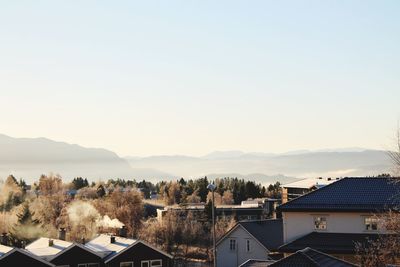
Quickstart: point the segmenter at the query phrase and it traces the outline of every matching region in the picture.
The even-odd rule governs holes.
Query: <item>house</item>
[[[216,251],[217,265],[219,267],[227,267],[238,266],[251,259],[264,260],[271,260],[269,255],[277,250],[283,243],[283,228],[281,219],[273,219],[269,220],[247,221],[239,222],[222,237],[217,243]]]
[[[217,219],[225,217],[232,218],[238,221],[247,220],[257,220],[266,219],[272,217],[275,210],[276,199],[261,198],[259,199],[251,199],[244,201],[242,201],[240,205],[216,205],[216,214]],[[160,222],[168,212],[171,212],[179,215],[183,218],[186,218],[188,213],[191,212],[196,219],[202,221],[207,220],[206,215],[206,203],[190,203],[185,205],[179,206],[175,205],[173,206],[167,206],[162,209],[157,209],[157,218]]]
[[[10,250],[6,253],[0,257],[0,266],[3,267],[20,267],[24,266],[35,267],[54,267],[56,266],[51,263],[50,263],[39,257],[23,249],[15,248],[11,250]]]
[[[398,210],[400,203],[400,184],[393,182],[392,178],[376,178],[363,177],[359,178],[344,178],[288,202],[278,207],[278,211],[282,212],[284,245],[279,250],[285,253],[294,253],[307,247],[354,262],[355,243],[363,243],[367,240],[374,240],[387,233],[385,229],[381,229],[378,218],[374,215],[392,210]]]
[[[308,247],[295,253],[287,257],[277,261],[269,265],[260,265],[258,266],[283,267],[324,267],[328,266],[341,267],[355,267],[356,265],[320,252]]]
[[[97,253],[110,253],[104,259],[105,267],[131,267],[135,266],[146,267],[172,267],[173,265],[172,256],[148,244],[143,241],[119,236],[102,234],[87,243],[85,247]]]
[[[65,240],[58,239],[54,239],[42,237],[34,241],[25,247],[26,250],[35,255],[43,259],[48,261],[52,260],[55,256],[69,247],[73,245],[73,243],[65,241]]]
[[[57,266],[64,266],[68,265],[68,267],[105,267],[103,259],[112,252],[96,252],[89,249],[81,244],[75,243],[70,246],[62,250],[51,258],[49,261]]]
[[[338,178],[324,178],[320,177],[318,178],[310,178],[302,179],[297,181],[282,185],[282,202],[283,204],[291,200],[310,192],[317,189],[322,188],[322,187],[330,184],[340,179]]]

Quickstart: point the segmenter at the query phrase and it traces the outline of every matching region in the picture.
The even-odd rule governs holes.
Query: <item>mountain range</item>
[[[123,158],[111,151],[99,148],[87,148],[74,144],[59,142],[44,138],[14,138],[0,134],[0,178],[4,178],[11,173],[18,178],[22,177],[29,182],[36,181],[41,174],[57,173],[68,180],[80,176],[93,180],[113,178],[138,179],[144,179],[154,181],[175,179],[180,177],[191,178],[206,176],[210,178],[223,177],[235,177],[255,180],[264,184],[272,183],[278,180],[282,183],[293,181],[297,178],[322,176],[327,177],[358,176],[371,176],[390,172],[392,164],[385,151],[357,148],[335,149],[312,151],[307,150],[295,151],[280,154],[268,153],[247,153],[240,151],[218,151],[199,157],[179,155],[168,156],[132,157]]]

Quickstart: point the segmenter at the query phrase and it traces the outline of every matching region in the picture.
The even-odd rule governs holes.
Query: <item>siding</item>
[[[249,259],[268,259],[268,251],[260,244],[246,231],[239,225],[235,230],[234,230],[218,244],[217,249],[217,267],[235,267],[243,263]],[[236,251],[230,251],[230,239],[236,239]],[[249,252],[246,251],[246,240],[250,240],[251,251]]]

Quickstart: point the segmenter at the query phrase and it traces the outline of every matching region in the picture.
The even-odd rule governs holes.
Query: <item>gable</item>
[[[138,241],[126,249],[106,260],[106,263],[115,263],[119,262],[130,261],[139,262],[143,260],[160,259],[167,262],[171,260],[171,256],[152,247],[140,241]]]
[[[37,257],[32,254],[31,256],[29,252],[20,252],[22,251],[18,249],[14,249],[8,253],[4,255],[0,259],[0,266],[15,267],[29,266],[30,267],[53,267],[54,265],[46,262]]]
[[[92,252],[77,245],[73,245],[73,246],[69,248],[61,253],[56,255],[51,261],[54,264],[59,265],[63,265],[85,263],[99,263],[102,261],[101,257],[93,252]]]
[[[220,250],[220,248],[225,247],[225,248],[230,246],[229,245],[230,239],[244,240],[248,239],[252,240],[253,245],[257,245],[260,249],[266,251],[267,254],[269,251],[264,245],[259,242],[257,238],[256,238],[252,235],[243,227],[239,224],[238,227],[234,227],[229,233],[225,235],[223,239],[221,239],[217,245],[217,250]]]

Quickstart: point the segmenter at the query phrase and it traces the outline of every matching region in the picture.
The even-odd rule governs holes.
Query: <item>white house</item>
[[[384,234],[385,230],[380,228],[379,222],[375,214],[398,208],[400,203],[398,195],[400,188],[400,184],[394,182],[389,178],[343,178],[331,184],[297,198],[278,207],[278,210],[282,212],[284,245],[280,248],[280,252],[293,253],[307,247],[352,260],[355,252],[355,242],[364,242],[368,239],[373,240],[378,238],[379,234]]]
[[[217,259],[217,267],[236,267],[251,259],[262,260],[268,260],[270,259],[269,255],[277,250],[280,245],[282,245],[283,237],[282,220],[278,219],[272,220],[244,221],[238,223],[221,238],[217,243],[216,255]]]

